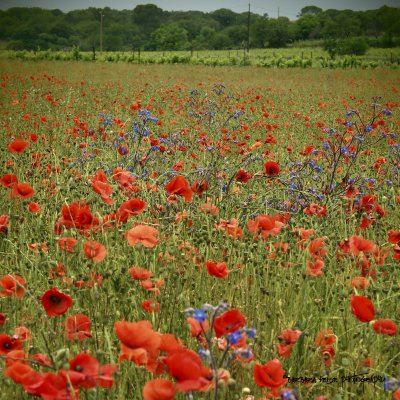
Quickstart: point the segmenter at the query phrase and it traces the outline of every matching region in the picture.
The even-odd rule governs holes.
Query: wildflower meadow
[[[0,399],[27,399],[33,396],[47,400],[141,399],[148,400],[195,399],[285,400],[400,399],[400,216],[399,71],[392,69],[262,69],[254,67],[214,67],[186,65],[139,65],[112,63],[2,60],[0,67],[1,134],[0,139]]]

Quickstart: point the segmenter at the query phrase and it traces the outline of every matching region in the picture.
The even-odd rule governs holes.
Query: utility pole
[[[247,52],[249,52],[250,44],[250,2],[248,5],[248,13],[247,30]]]
[[[280,8],[278,5],[278,19],[280,16]]]
[[[104,15],[102,10],[100,13],[100,53],[102,53],[103,49],[103,19]]]

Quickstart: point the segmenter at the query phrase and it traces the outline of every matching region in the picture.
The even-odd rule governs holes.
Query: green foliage
[[[327,40],[324,44],[324,48],[329,54],[332,59],[337,55],[365,55],[365,54],[369,47],[367,40],[363,37],[358,38],[352,38],[337,40]]]
[[[371,46],[392,47],[399,45],[400,39],[400,8],[387,7],[361,12],[346,10],[323,10],[315,6],[302,7],[297,20],[291,21],[285,17],[275,18],[248,12],[237,13],[227,8],[218,9],[210,13],[195,11],[179,11],[167,12],[153,4],[138,5],[132,10],[114,10],[109,7],[101,8],[91,7],[85,10],[75,10],[65,13],[59,10],[46,10],[39,8],[11,8],[0,13],[0,41],[4,48],[19,50],[51,49],[56,50],[72,49],[73,46],[79,46],[82,51],[89,51],[94,47],[99,50],[101,37],[104,51],[128,51],[133,48],[166,50],[171,49],[238,49],[248,45],[248,22],[250,22],[250,48],[282,48],[293,42],[307,40],[339,40],[362,36],[368,37]],[[164,27],[172,26],[180,28],[176,37]]]
[[[146,45],[147,50],[179,50],[188,48],[188,44],[189,46],[187,31],[175,23],[171,23],[173,24],[163,25],[156,29],[151,35],[150,42]]]

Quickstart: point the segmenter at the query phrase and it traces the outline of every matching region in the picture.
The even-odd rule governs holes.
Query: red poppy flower
[[[168,194],[173,194],[183,196],[186,202],[190,202],[192,199],[193,192],[192,191],[187,180],[182,176],[181,177],[180,175],[175,177],[167,184],[165,188]]]
[[[320,258],[324,256],[326,253],[324,245],[324,240],[325,242],[326,237],[318,237],[310,242],[309,247],[309,253],[312,257],[316,258]]]
[[[33,368],[23,361],[17,361],[8,365],[4,371],[4,375],[13,380],[15,383],[24,385],[24,388],[26,388],[30,385],[41,383],[40,374],[36,372]]]
[[[6,314],[4,313],[0,313],[0,326],[4,326],[4,325],[6,321]]]
[[[98,360],[90,355],[86,352],[82,352],[69,361],[69,369],[67,373],[69,379],[74,387],[78,386],[87,389],[96,387],[99,374],[100,370],[100,364]]]
[[[315,340],[315,345],[319,347],[332,347],[336,340],[336,336],[332,330],[323,330],[318,333],[318,334]]]
[[[21,182],[23,183],[17,183],[12,186],[11,195],[12,198],[16,198],[20,197],[24,199],[27,199],[33,196],[35,192],[33,188],[27,183]]]
[[[157,312],[159,310],[160,304],[154,299],[151,299],[141,302],[141,306],[144,311],[149,313],[153,312]]]
[[[128,348],[126,350],[132,349],[131,350],[141,349],[151,357],[155,358],[158,355],[161,342],[161,334],[152,330],[151,322],[143,320],[145,321],[132,322],[120,321],[115,322],[114,329],[121,343]],[[122,349],[123,353],[124,349]]]
[[[200,183],[197,181],[196,181],[192,184],[191,189],[194,193],[195,193],[200,197],[201,197],[203,193],[207,190],[208,186],[208,182],[207,181],[203,181]]]
[[[58,244],[61,250],[71,253],[74,253],[74,248],[78,242],[74,237],[60,237],[58,240]]]
[[[84,243],[83,247],[84,255],[88,258],[97,263],[100,262],[106,257],[107,253],[106,249],[104,245],[96,241],[91,240],[93,241],[88,241]]]
[[[14,363],[19,362],[28,364],[28,355],[24,350],[20,349],[18,350],[13,350],[7,353],[5,357],[5,364],[7,368],[11,366]]]
[[[274,161],[267,161],[264,165],[266,175],[270,177],[278,176],[280,171],[280,168],[278,163]]]
[[[388,239],[389,243],[396,245],[396,244],[400,244],[400,231],[398,231],[390,230],[388,233]]]
[[[236,179],[236,180],[242,183],[247,183],[253,176],[253,174],[241,169],[237,172]]]
[[[319,205],[315,203],[311,203],[309,206],[304,209],[304,213],[307,215],[316,215],[318,219],[322,218],[322,216],[327,216],[326,207],[327,206],[319,206]]]
[[[16,175],[12,174],[5,174],[0,180],[0,184],[7,188],[11,188],[14,185],[18,183],[18,179]]]
[[[52,366],[52,362],[45,354],[39,353],[35,353],[37,354],[32,355],[32,359],[43,365],[50,366]]]
[[[32,213],[39,213],[41,210],[41,208],[39,204],[35,202],[30,202],[28,206],[28,210]]]
[[[297,330],[288,329],[282,331],[279,336],[278,354],[282,357],[284,358],[288,358],[290,356],[291,350],[293,346],[297,341],[301,335],[303,333],[299,330]]]
[[[98,378],[97,383],[100,387],[105,388],[110,388],[112,387],[114,383],[114,379],[113,375],[118,371],[118,367],[116,365],[108,364],[104,364],[104,365],[100,367],[100,375]]]
[[[283,367],[278,359],[273,359],[264,365],[258,364],[254,365],[253,376],[256,384],[261,387],[265,387],[271,389],[276,389],[286,384],[288,380],[283,377],[285,373]]]
[[[9,216],[7,215],[0,215],[0,233],[6,233],[8,229],[9,220]]]
[[[392,320],[388,319],[379,319],[375,321],[374,321],[372,325],[372,327],[376,333],[381,334],[383,334],[391,336],[395,336],[397,332],[397,326]]]
[[[354,255],[358,255],[361,252],[367,253],[368,252],[373,252],[376,250],[376,246],[373,241],[365,239],[364,238],[360,236],[352,235],[349,239],[350,253]]]
[[[137,243],[141,243],[145,247],[150,248],[154,247],[158,244],[159,240],[157,238],[159,231],[155,228],[150,226],[144,225],[138,225],[126,232],[125,237],[128,242],[131,246],[135,246]]]
[[[18,275],[9,274],[0,279],[0,297],[9,297],[13,296],[19,299],[21,298],[25,291],[24,285],[26,281]]]
[[[28,341],[32,339],[32,336],[30,331],[27,327],[22,325],[22,326],[15,327],[14,332],[14,338],[18,338],[19,340],[23,342]]]
[[[24,383],[25,390],[34,395],[40,396],[44,399],[64,399],[79,398],[78,392],[80,388],[74,388],[68,380],[64,370],[59,373],[50,373],[38,374],[38,379],[33,383],[28,385]]]
[[[241,328],[245,326],[246,322],[245,318],[239,310],[233,309],[225,312],[217,317],[214,322],[214,328],[217,338],[222,336],[236,331]]]
[[[180,348],[170,352],[164,360],[164,362],[167,367],[169,375],[177,381],[176,386],[177,390],[186,393],[192,391],[207,391],[211,385],[213,376],[211,370],[202,365],[199,355],[193,351],[184,348]]]
[[[191,317],[187,317],[187,321],[189,325],[190,331],[192,337],[199,337],[204,334],[204,332],[209,330],[209,323],[207,319],[205,320],[201,323],[197,320]]]
[[[51,288],[45,292],[41,298],[41,302],[43,307],[44,307],[45,311],[48,316],[54,316],[61,315],[65,314],[68,309],[72,306],[73,302],[72,298],[64,293],[60,292],[55,288]]]
[[[259,215],[253,220],[248,220],[248,229],[250,233],[253,233],[255,239],[258,237],[258,234],[261,230],[261,235],[264,239],[268,239],[269,236],[276,236],[280,233],[282,228],[286,224],[283,222],[278,220],[277,216],[273,217],[268,215]]]
[[[86,315],[82,314],[76,314],[68,317],[66,321],[66,327],[67,331],[66,334],[67,340],[72,341],[83,341],[87,339],[92,337],[91,328],[91,320]]]
[[[323,275],[322,268],[324,267],[324,263],[323,259],[318,257],[308,261],[307,263],[307,267],[306,271],[307,275],[311,276],[316,277]]]
[[[363,289],[367,288],[371,285],[370,284],[367,278],[362,276],[360,277],[353,277],[350,283],[350,288]]]
[[[226,262],[217,262],[207,261],[206,266],[207,270],[209,274],[210,275],[215,277],[224,279],[228,277],[230,271],[229,270],[227,266]]]
[[[1,333],[0,334],[0,355],[4,355],[9,353],[11,351],[16,350],[20,350],[22,349],[22,345],[21,341],[5,334]]]
[[[373,320],[375,316],[375,311],[374,306],[371,300],[364,296],[360,296],[352,295],[351,298],[351,308],[352,312],[360,322],[369,322]]]
[[[152,276],[152,272],[146,269],[139,267],[132,267],[128,269],[129,274],[131,275],[132,279],[144,281],[148,279]]]
[[[96,172],[96,173],[94,177],[92,178],[91,182],[92,188],[94,192],[100,195],[103,201],[107,204],[112,204],[113,200],[109,197],[112,193],[113,189],[112,188],[108,182],[107,177],[103,170],[101,169]]]
[[[25,141],[21,139],[14,139],[8,146],[8,150],[13,153],[21,154],[25,148],[29,146],[29,142]]]
[[[300,151],[300,154],[304,156],[305,156],[310,154],[314,148],[314,146],[312,145],[307,145],[307,147],[306,145],[302,151]]]
[[[131,216],[139,215],[146,207],[146,202],[140,199],[136,198],[134,198],[122,203],[118,211],[117,212],[117,217],[120,222],[126,222],[129,218]]]
[[[146,400],[171,400],[175,399],[175,394],[176,392],[173,384],[171,381],[164,379],[155,379],[147,382],[144,386],[142,391],[143,399]]]
[[[96,228],[99,224],[99,219],[92,216],[89,206],[85,203],[87,202],[83,200],[78,202],[74,202],[68,205],[63,206],[61,210],[61,217],[56,224],[55,228],[55,232],[57,233],[61,232],[61,228],[64,227],[68,229],[75,228],[81,231],[87,231],[85,230]]]
[[[331,366],[332,364],[333,359],[336,353],[334,348],[332,347],[324,347],[322,348],[321,348],[320,352],[322,356],[325,366]]]

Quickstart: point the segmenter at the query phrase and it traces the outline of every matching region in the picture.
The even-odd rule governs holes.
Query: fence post
[[[94,47],[93,45],[92,49],[93,55],[92,56],[92,60],[95,61],[96,59],[95,45]]]

